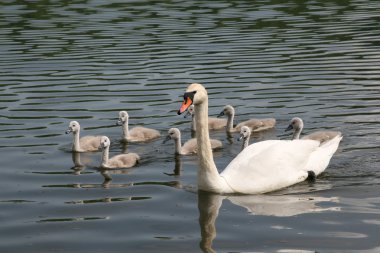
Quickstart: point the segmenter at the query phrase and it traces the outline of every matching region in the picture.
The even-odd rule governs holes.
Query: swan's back
[[[226,168],[221,174],[231,188],[236,192],[255,194],[268,192],[286,187],[305,180],[308,176],[308,170],[307,165],[310,158],[311,154],[317,150],[319,146],[319,142],[311,140],[296,140],[292,141],[278,140],[270,140],[253,144],[244,149]]]
[[[85,137],[81,137],[79,141],[80,145],[80,148],[85,151],[98,151],[100,147],[100,144],[101,136],[83,136]]]
[[[132,167],[136,165],[140,159],[139,155],[135,153],[130,153],[126,154],[121,154],[114,156],[110,159],[108,161],[106,165],[107,167],[112,168],[128,168]]]
[[[252,132],[261,131],[273,128],[275,126],[276,122],[277,121],[273,118],[267,118],[265,119],[251,119],[240,123],[235,127],[236,131],[240,131],[242,126],[248,126],[250,129],[251,127]]]
[[[147,141],[158,138],[160,137],[160,133],[157,130],[139,126],[131,129],[130,130],[128,136],[129,141]]]

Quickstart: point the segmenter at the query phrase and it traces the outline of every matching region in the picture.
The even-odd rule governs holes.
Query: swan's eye
[[[73,127],[76,127],[76,124],[73,124]]]
[[[175,133],[170,133],[170,135],[173,135]]]

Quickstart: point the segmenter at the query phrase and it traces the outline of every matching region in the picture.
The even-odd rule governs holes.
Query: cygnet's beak
[[[121,119],[118,119],[117,123],[116,121],[116,125],[122,125],[123,123]]]
[[[67,134],[71,133],[73,131],[71,130],[73,129],[69,128],[64,132]]]
[[[170,135],[167,135],[163,142],[163,144],[170,140],[171,139]]]
[[[289,124],[287,128],[286,127],[285,132],[293,129],[293,128],[292,124]]]
[[[220,111],[220,114],[216,117],[218,118],[223,117],[225,114],[223,110],[221,113]]]
[[[245,135],[241,134],[240,135],[237,139],[237,141],[242,141],[240,140],[244,139],[244,136]]]

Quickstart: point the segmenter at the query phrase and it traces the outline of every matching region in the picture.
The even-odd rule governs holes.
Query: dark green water
[[[5,1],[0,3],[0,236],[0,252],[291,252],[380,252],[379,234],[380,230],[380,129],[380,1],[200,1]],[[200,82],[208,88],[210,100],[210,115],[217,115],[226,103],[236,106],[238,121],[256,117],[273,117],[277,119],[277,129],[253,136],[255,141],[290,138],[283,131],[293,116],[303,117],[306,133],[319,129],[340,130],[344,137],[328,168],[315,183],[302,183],[276,193],[257,196],[220,196],[196,192],[197,156],[174,158],[172,143],[162,144],[163,138],[149,143],[124,145],[119,143],[121,128],[115,125],[119,110],[129,110],[131,126],[142,125],[160,130],[163,137],[170,127],[181,128],[184,140],[190,138],[190,121],[176,114],[186,87],[190,82]],[[78,120],[82,126],[82,134],[108,135],[112,140],[111,155],[118,154],[126,150],[139,153],[142,158],[141,164],[133,169],[112,171],[107,174],[99,172],[100,152],[88,153],[73,158],[70,150],[71,136],[64,134],[70,120]],[[216,164],[221,171],[240,150],[240,143],[231,142],[223,131],[211,133],[211,137],[223,140],[224,148],[215,154]],[[74,168],[73,160],[79,160],[85,166]]]

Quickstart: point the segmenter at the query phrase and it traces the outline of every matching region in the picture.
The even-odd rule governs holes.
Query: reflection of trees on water
[[[219,213],[220,208],[224,199],[228,200],[232,203],[247,209],[249,213],[256,215],[286,217],[309,213],[329,211],[340,211],[340,207],[328,207],[324,208],[316,205],[321,202],[326,202],[339,203],[339,198],[330,198],[308,195],[254,195],[232,196],[223,196],[211,193],[198,191],[198,198],[199,220],[201,234],[200,248],[206,253],[215,253],[216,251],[212,249],[212,244],[217,234],[215,223]]]

